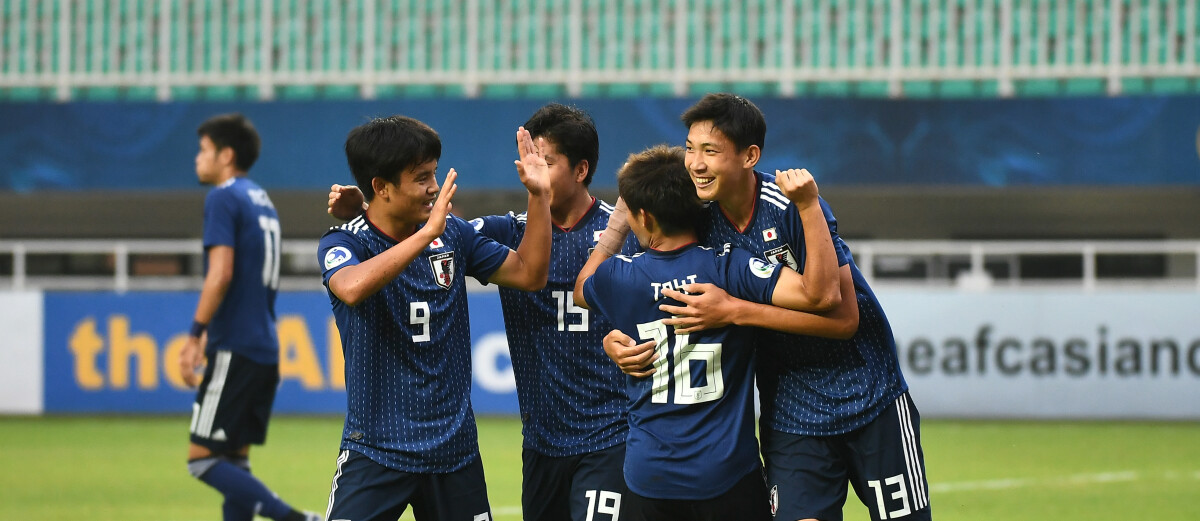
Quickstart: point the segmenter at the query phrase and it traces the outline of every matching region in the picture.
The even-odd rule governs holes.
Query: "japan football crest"
[[[785,264],[795,271],[799,271],[798,265],[796,258],[791,250],[789,245],[785,244],[782,246],[765,251],[764,254],[766,260],[774,264]]]
[[[429,256],[429,260],[433,273],[435,283],[440,287],[448,289],[453,282],[455,274],[454,257],[454,251]]]

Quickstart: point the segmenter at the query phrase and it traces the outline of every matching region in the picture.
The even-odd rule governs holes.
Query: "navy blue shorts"
[[[867,425],[845,434],[830,436],[802,436],[766,429],[762,430],[762,446],[772,510],[777,521],[817,518],[826,521],[840,521],[849,483],[875,520],[901,519],[917,521],[930,519],[930,509],[920,437],[919,414],[908,394],[904,393]]]
[[[265,440],[274,399],[280,379],[277,364],[266,365],[257,363],[246,357],[227,350],[217,350],[209,360],[202,381],[197,390],[190,427],[190,442],[207,448],[217,455],[235,453],[247,445],[262,444]]]
[[[411,504],[416,520],[465,521],[491,521],[492,516],[488,499],[481,459],[477,458],[462,469],[448,473],[409,473],[388,468],[357,452],[342,450],[337,461],[337,468],[332,484],[325,519],[329,521],[341,520],[366,521],[396,521]]]
[[[770,521],[770,514],[765,485],[761,469],[756,469],[745,476],[726,492],[714,498],[703,500],[683,500],[647,498],[630,491],[627,495],[624,511],[629,516],[624,519],[635,521],[724,521],[731,520],[754,521]]]
[[[580,455],[561,457],[550,457],[528,449],[523,450],[522,512],[524,521],[615,521],[622,518],[620,514],[622,498],[626,491],[623,470],[625,454],[625,443],[613,447]]]

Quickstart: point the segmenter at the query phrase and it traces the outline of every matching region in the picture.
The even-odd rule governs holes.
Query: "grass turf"
[[[934,515],[938,520],[1055,519],[1059,521],[1126,518],[1180,520],[1200,517],[1200,423],[929,421],[922,426]],[[187,417],[115,417],[0,417],[0,519],[123,521],[194,521],[220,519],[220,495],[187,475],[185,463]],[[339,417],[275,417],[266,446],[252,450],[253,472],[295,507],[324,512],[342,424]],[[513,418],[480,418],[479,431],[494,518],[499,521],[520,520],[520,424]],[[845,510],[847,520],[867,519],[867,512],[851,493]]]

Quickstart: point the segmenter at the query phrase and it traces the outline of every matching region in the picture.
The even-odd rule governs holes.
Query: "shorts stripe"
[[[227,351],[217,351],[214,363],[213,375],[207,387],[200,409],[200,417],[195,434],[204,438],[209,438],[212,433],[213,424],[222,392],[226,381],[233,352]]]
[[[338,479],[342,474],[342,468],[349,456],[349,450],[343,450],[337,459],[336,471],[332,481],[331,490],[328,501],[326,513],[324,519],[329,520],[331,515],[335,497],[335,494],[338,487]]]
[[[900,396],[896,401],[899,423],[901,428],[902,442],[905,459],[908,469],[908,476],[912,492],[912,497],[914,504],[914,510],[919,510],[928,505],[927,491],[924,485],[924,476],[914,432],[909,405],[906,394]]]

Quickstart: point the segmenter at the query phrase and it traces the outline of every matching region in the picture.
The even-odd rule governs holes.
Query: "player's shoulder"
[[[759,182],[758,206],[768,211],[780,212],[787,211],[793,204],[782,191],[775,182],[775,176],[771,174],[763,172],[758,172]]]
[[[369,227],[364,213],[360,215],[343,224],[329,228],[326,232],[323,237],[333,235],[346,235],[354,237],[360,240],[365,239]]]

